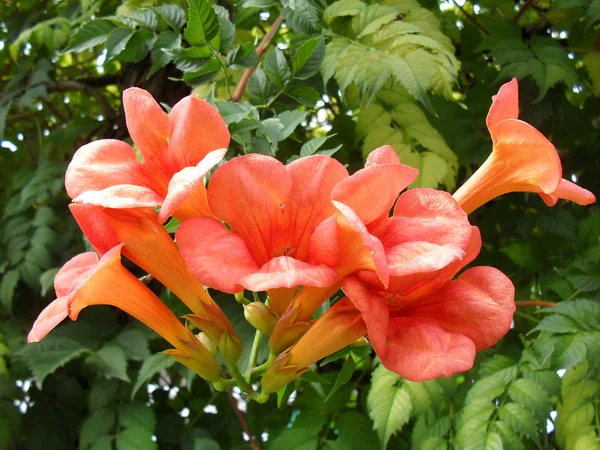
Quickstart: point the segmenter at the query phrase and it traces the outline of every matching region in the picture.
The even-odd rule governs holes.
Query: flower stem
[[[234,364],[229,364],[228,366],[228,370],[237,383],[237,385],[240,389],[242,391],[247,391],[252,388],[251,387],[246,381],[239,370],[237,364],[233,365]]]
[[[255,377],[255,376],[263,374],[272,364],[274,362],[278,355],[274,353],[270,353],[269,357],[266,362],[252,369],[251,373],[251,377]]]
[[[251,383],[252,371],[256,364],[261,343],[263,334],[258,330],[256,330],[254,340],[252,346],[247,369],[246,368],[245,378],[248,383]]]

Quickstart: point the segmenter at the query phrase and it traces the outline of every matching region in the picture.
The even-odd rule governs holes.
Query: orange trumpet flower
[[[211,353],[173,314],[147,287],[121,265],[120,254],[123,245],[121,244],[109,250],[99,259],[94,252],[83,253],[73,258],[65,264],[55,277],[55,290],[58,298],[43,310],[35,322],[28,336],[28,342],[37,342],[44,338],[49,332],[67,317],[76,320],[81,310],[89,305],[107,305],[114,306],[128,313],[155,331],[176,348],[164,352],[195,372],[204,379],[216,381],[220,376],[219,365]]]
[[[470,225],[466,214],[448,193],[431,189],[413,189],[400,196],[392,216],[375,232],[384,246],[390,273],[390,284],[385,288],[373,273],[364,270],[344,279],[343,290],[361,313],[376,353],[387,368],[412,381],[421,381],[469,369],[473,364],[475,352],[495,344],[509,329],[514,311],[514,287],[508,278],[498,270],[490,267],[477,267],[466,271],[457,280],[451,281],[458,271],[475,259],[481,248],[481,239],[478,229]]]
[[[102,255],[118,244],[124,243],[123,254],[134,263],[152,275],[173,292],[179,299],[183,301],[194,314],[188,316],[189,320],[208,335],[217,345],[225,332],[239,340],[230,322],[202,285],[191,274],[171,237],[159,222],[152,208],[110,209],[97,206],[72,203],[70,209],[80,227],[98,254]]]
[[[135,151],[127,144],[121,141],[108,139],[95,141],[80,148],[75,154],[67,170],[65,184],[69,196],[79,202],[112,208],[154,207],[162,205],[158,218],[162,224],[171,214],[181,220],[198,216],[211,216],[206,197],[204,175],[225,156],[230,137],[226,124],[213,106],[191,94],[176,104],[168,115],[146,90],[131,88],[124,91],[123,98],[127,128],[142,157],[142,161],[138,163]]]
[[[562,178],[562,166],[556,149],[539,131],[527,123],[518,119],[519,108],[518,101],[518,81],[514,79],[501,87],[497,95],[492,97],[492,103],[486,121],[493,143],[492,153],[484,163],[453,195],[456,200],[466,212],[470,213],[487,202],[501,195],[512,192],[532,192],[539,193],[547,204],[553,206],[559,198],[567,199],[581,205],[587,205],[595,202],[595,196],[590,192]]]

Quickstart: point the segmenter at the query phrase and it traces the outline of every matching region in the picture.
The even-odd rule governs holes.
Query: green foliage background
[[[562,159],[565,175],[593,192],[600,193],[600,0],[450,1],[270,0],[164,2],[137,0],[11,0],[0,3],[0,180],[2,205],[0,259],[0,449],[247,449],[252,434],[254,448],[275,449],[491,449],[600,449],[600,214],[597,207],[583,208],[563,202],[550,210],[534,195],[510,194],[478,210],[470,219],[482,230],[484,246],[476,264],[497,266],[515,282],[518,301],[542,300],[559,303],[554,309],[520,305],[510,332],[493,348],[479,353],[474,368],[467,373],[423,383],[411,383],[381,367],[368,346],[348,348],[320,363],[319,374],[310,371],[265,404],[247,403],[239,392],[220,394],[160,352],[165,344],[156,335],[117,310],[97,307],[83,313],[77,322],[64,324],[39,344],[25,345],[25,337],[38,312],[54,297],[52,281],[59,266],[87,247],[68,211],[62,176],[76,148],[98,138],[128,139],[120,96],[126,87],[142,86],[168,108],[193,90],[216,105],[230,128],[232,143],[228,157],[251,152],[273,155],[283,161],[315,153],[332,154],[355,171],[370,151],[383,144],[392,144],[404,162],[422,171],[414,185],[454,190],[488,155],[492,147],[484,120],[493,96],[502,82],[519,77],[521,116],[553,141]],[[233,297],[217,298],[249,347],[253,335]],[[281,13],[284,22],[260,62],[254,49]],[[245,69],[258,65],[240,102],[229,102]],[[177,301],[154,282],[150,285],[173,310],[184,313]]]

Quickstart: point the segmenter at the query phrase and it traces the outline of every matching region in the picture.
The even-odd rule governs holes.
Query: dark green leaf
[[[291,73],[284,55],[282,51],[276,48],[273,52],[269,53],[265,59],[263,68],[270,81],[281,87],[282,87],[288,83],[291,77]]]
[[[309,108],[315,107],[315,105],[321,98],[320,94],[316,90],[311,87],[302,85],[294,85],[288,88],[287,87],[285,94],[292,98],[301,104]]]
[[[129,378],[127,374],[127,362],[125,352],[119,347],[112,344],[108,344],[94,354],[85,359],[87,364],[100,375],[109,378],[116,378],[124,381],[129,382]]]
[[[80,52],[94,47],[106,41],[111,31],[117,27],[112,21],[104,19],[100,19],[85,23],[71,38],[67,47],[62,53],[75,52]]]
[[[211,41],[219,32],[219,21],[210,1],[208,0],[188,0],[189,12],[188,23],[185,30],[184,37],[191,45],[204,45]]]
[[[160,354],[155,354],[143,362],[132,390],[131,397],[133,399],[138,390],[154,376],[159,372],[172,366],[176,362],[172,358],[166,355],[159,353]]]
[[[343,386],[350,381],[354,372],[355,368],[354,361],[352,357],[348,357],[339,373],[334,385],[329,393],[325,399],[325,402]]]
[[[80,449],[85,450],[92,446],[95,442],[106,435],[110,434],[115,421],[115,411],[110,409],[103,408],[92,412],[90,416],[84,421],[80,432],[79,443]]]
[[[173,4],[167,5],[162,5],[150,8],[155,12],[162,17],[173,30],[179,33],[179,32],[185,23],[186,19],[185,12],[182,8],[178,6]]]
[[[108,60],[112,59],[120,54],[126,47],[128,42],[134,34],[135,31],[129,28],[125,27],[120,27],[112,30],[108,36],[106,41],[107,59]]]
[[[293,65],[294,77],[298,79],[308,79],[318,72],[322,64],[325,53],[324,37],[323,36],[313,38],[303,43],[297,50],[294,57]]]

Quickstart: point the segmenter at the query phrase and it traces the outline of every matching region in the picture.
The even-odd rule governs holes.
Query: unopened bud
[[[238,336],[230,334],[227,330],[222,335],[220,339],[218,347],[223,361],[227,364],[235,365],[239,359],[241,355],[243,350],[243,346],[242,342]]]
[[[209,351],[213,356],[216,355],[217,349],[216,344],[203,332],[196,334],[196,337]]]
[[[245,305],[249,303],[249,300],[245,298],[244,291],[242,291],[234,294],[235,300],[239,303],[243,305]]]
[[[267,336],[271,335],[275,326],[278,321],[277,315],[270,310],[264,303],[258,302],[254,302],[244,306],[244,315],[247,321],[255,328]]]

